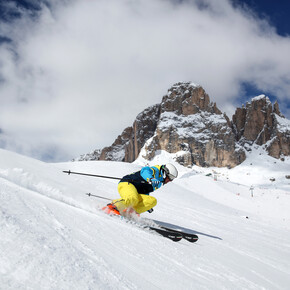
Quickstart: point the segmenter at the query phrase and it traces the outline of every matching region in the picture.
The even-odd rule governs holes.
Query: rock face
[[[268,97],[262,95],[252,99],[251,103],[247,103],[246,107],[238,108],[233,116],[233,130],[235,133],[239,144],[246,148],[250,148],[249,145],[257,144],[258,145],[263,145],[271,157],[279,158],[284,155],[286,156],[290,155],[290,123],[280,112],[278,103],[276,101],[273,106]]]
[[[209,97],[205,92],[203,88],[190,83],[178,83],[168,90],[168,94],[163,97],[161,105],[161,112],[155,134],[152,139],[147,142],[145,146],[146,152],[145,158],[149,160],[153,158],[157,150],[164,150],[170,153],[178,153],[177,161],[184,166],[190,166],[194,164],[201,166],[214,166],[221,167],[225,166],[232,167],[242,162],[245,158],[245,154],[244,150],[238,148],[229,120],[217,107],[215,103],[211,103]]]
[[[138,115],[132,127],[127,127],[117,138],[111,146],[103,148],[102,150],[96,150],[90,153],[83,155],[76,160],[109,160],[116,161],[133,162],[138,156],[141,149],[144,145],[147,140],[152,137],[156,129],[157,124],[160,113],[160,104],[149,107]]]
[[[232,121],[217,108],[216,104],[211,102],[209,97],[202,87],[189,82],[184,82],[173,85],[162,99],[162,103],[148,108],[138,115],[132,127],[127,127],[112,145],[82,156],[77,160],[108,160],[132,162],[138,157],[142,149],[142,156],[149,161],[161,150],[175,154],[176,161],[185,166],[191,166],[195,164],[204,167],[212,166],[221,167],[233,167],[244,161],[246,157],[246,150],[250,150],[253,144],[264,146],[270,155],[276,158],[286,155],[290,155],[290,122],[280,113],[278,103],[272,105],[269,99],[263,95],[255,98],[243,108],[237,108]]]

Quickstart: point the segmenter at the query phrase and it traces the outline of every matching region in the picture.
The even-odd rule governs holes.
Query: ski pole
[[[69,170],[67,171],[63,171],[64,173],[68,173],[69,176],[71,174],[82,175],[96,177],[105,178],[112,179],[121,180],[121,178],[114,177],[108,176],[99,175],[84,173],[78,172],[74,172]]]
[[[87,196],[88,194],[89,198],[91,196],[103,199],[107,200],[111,200],[109,201],[113,200],[105,197],[104,197],[96,195],[90,193],[86,193]]]
[[[103,178],[119,180],[123,179],[122,178],[107,176],[91,174],[78,172],[74,172],[69,170],[67,171],[63,171],[64,173],[68,173],[69,176],[71,174],[82,175],[96,177]],[[151,183],[144,180],[145,181],[135,181],[133,179],[132,182],[139,183],[151,184]],[[127,180],[125,180],[129,182],[132,180]]]

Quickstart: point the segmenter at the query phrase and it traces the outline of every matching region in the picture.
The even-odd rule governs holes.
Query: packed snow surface
[[[289,289],[290,281],[290,180],[284,176],[290,175],[290,162],[287,158],[284,162],[253,152],[243,164],[231,170],[213,168],[203,169],[197,167],[190,169],[177,165],[180,173],[178,179],[153,193],[159,201],[152,214],[144,213],[138,223],[157,223],[199,234],[199,242],[192,244],[184,240],[176,243],[141,228],[131,222],[107,215],[99,209],[109,201],[95,197],[88,197],[85,193],[90,193],[110,199],[118,197],[116,180],[64,174],[62,170],[69,170],[118,177],[139,170],[145,162],[140,158],[133,164],[101,161],[75,162],[48,164],[0,149],[0,289],[9,289],[272,289]],[[151,165],[167,162],[174,162],[174,156],[161,152]]]

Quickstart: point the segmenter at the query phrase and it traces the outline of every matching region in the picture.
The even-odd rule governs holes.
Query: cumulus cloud
[[[201,84],[220,108],[231,116],[234,107],[238,105],[242,92],[242,83],[250,82],[263,92],[268,92],[274,95],[283,103],[289,102],[290,80],[290,38],[279,36],[266,20],[260,19],[247,8],[233,5],[229,0],[211,1],[207,0],[185,1],[155,0],[76,0],[72,1],[51,1],[48,9],[44,4],[37,17],[30,18],[25,12],[22,17],[10,23],[3,23],[0,29],[1,35],[12,39],[1,44],[0,49],[0,127],[3,131],[1,146],[43,159],[60,160],[68,159],[97,148],[109,145],[124,128],[132,124],[137,114],[147,107],[159,102],[170,86],[179,81],[191,81]]]

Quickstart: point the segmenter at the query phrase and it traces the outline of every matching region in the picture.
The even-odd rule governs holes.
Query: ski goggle
[[[172,181],[174,180],[175,176],[174,176],[168,172],[170,171],[165,167],[167,166],[162,166],[162,168],[164,172],[165,175],[164,178],[167,177],[168,177],[169,180]]]

